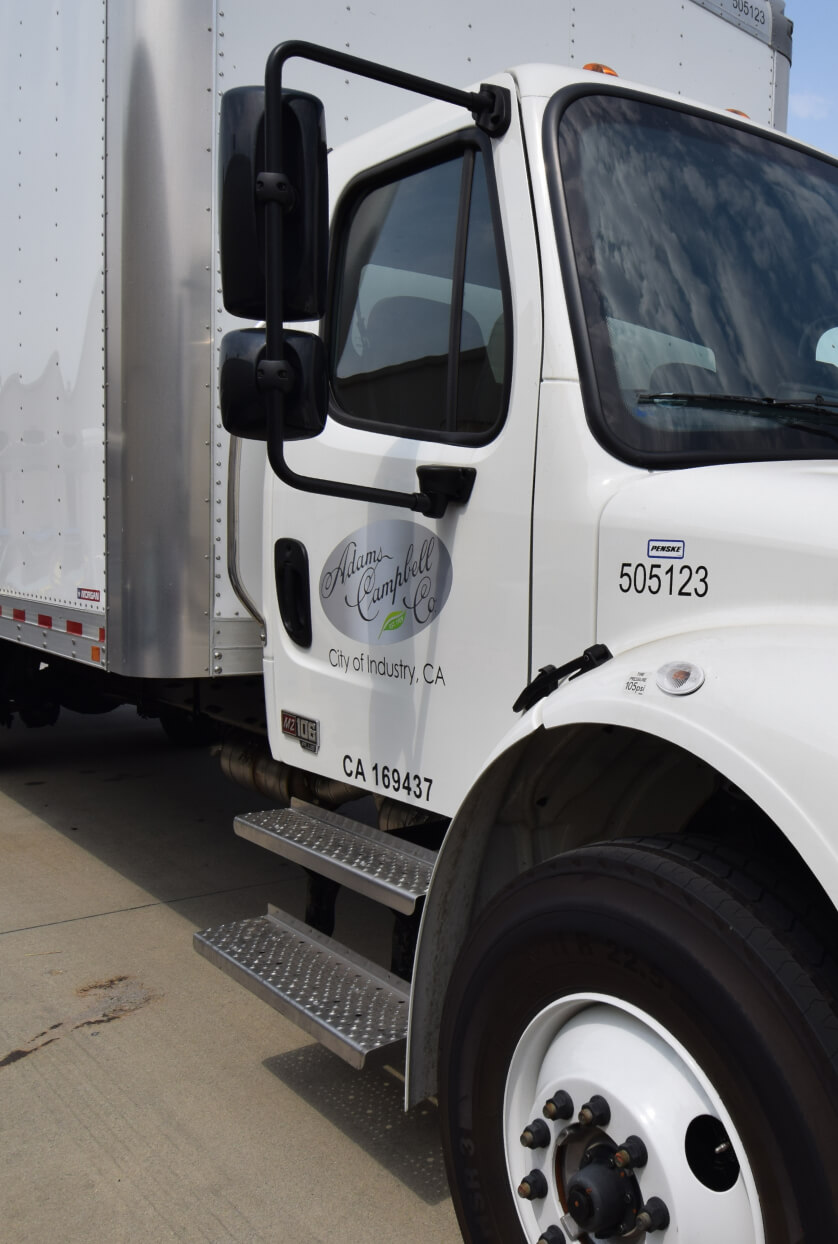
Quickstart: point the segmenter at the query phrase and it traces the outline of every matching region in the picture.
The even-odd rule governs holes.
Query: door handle
[[[312,639],[311,602],[308,558],[305,546],[298,540],[283,538],[276,541],[274,554],[277,599],[281,620],[287,633],[294,643],[303,648],[311,647]]]

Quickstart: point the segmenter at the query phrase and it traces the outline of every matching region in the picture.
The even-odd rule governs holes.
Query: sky
[[[788,133],[838,156],[838,0],[786,0],[786,14],[794,23],[790,85]]]

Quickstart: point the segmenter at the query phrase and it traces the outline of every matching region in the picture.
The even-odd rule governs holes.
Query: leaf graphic
[[[379,637],[385,631],[393,631],[399,629],[404,623],[406,616],[406,610],[390,612],[386,617],[379,633]]]

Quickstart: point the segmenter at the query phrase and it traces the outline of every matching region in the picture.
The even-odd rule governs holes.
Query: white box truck
[[[114,698],[241,727],[221,752],[230,775],[277,794],[277,811],[239,816],[236,832],[300,865],[306,921],[278,911],[196,934],[196,949],[355,1065],[405,1060],[407,1104],[437,1096],[454,1203],[466,1241],[554,1244],[578,1240],[777,1244],[835,1238],[838,1202],[830,1161],[838,1140],[838,838],[834,829],[836,736],[829,689],[838,632],[833,521],[838,471],[838,162],[784,136],[791,29],[782,2],[519,4],[512,31],[501,6],[390,8],[379,17],[321,4],[309,19],[260,6],[137,3],[84,7],[86,24],[33,4],[4,53],[4,245],[9,253],[0,391],[4,464],[2,612],[6,714],[47,721],[59,706],[102,708]],[[339,887],[357,890],[393,911],[392,955],[374,964],[332,937]],[[367,132],[404,109],[408,91],[433,101]]]

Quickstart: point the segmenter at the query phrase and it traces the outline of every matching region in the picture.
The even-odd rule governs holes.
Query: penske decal
[[[649,539],[647,545],[647,558],[655,560],[682,560],[685,555],[685,544],[684,540],[662,539]]]

